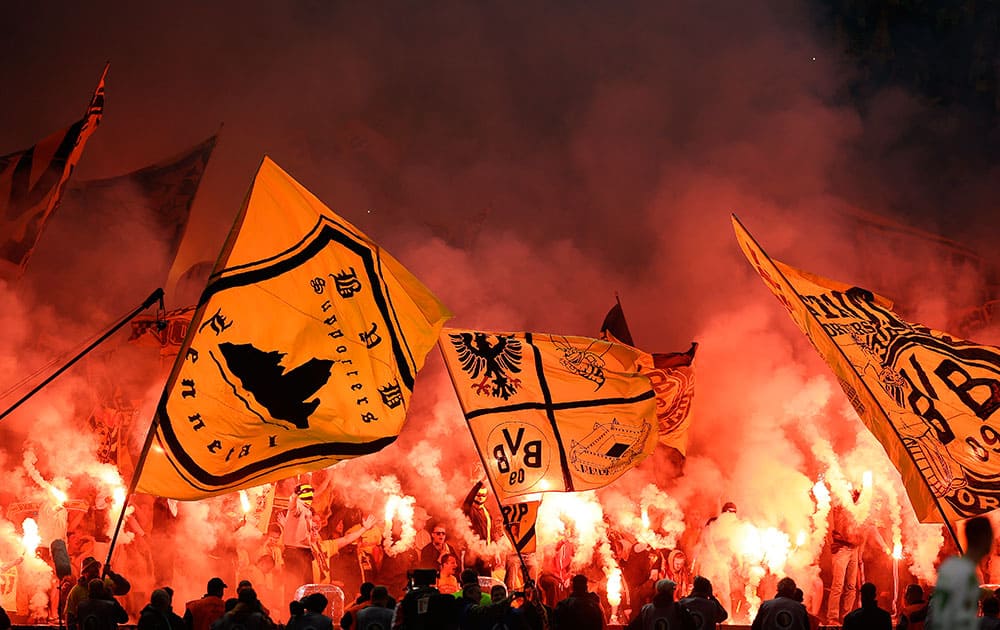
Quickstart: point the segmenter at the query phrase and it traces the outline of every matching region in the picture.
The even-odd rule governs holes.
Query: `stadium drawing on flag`
[[[595,424],[593,431],[580,441],[572,440],[570,452],[570,464],[578,473],[610,477],[616,476],[633,465],[642,454],[652,426],[647,421],[638,427],[625,427],[614,418],[609,422]]]

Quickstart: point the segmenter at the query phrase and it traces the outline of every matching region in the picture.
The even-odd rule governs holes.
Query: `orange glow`
[[[831,499],[829,490],[823,482],[824,481],[819,481],[812,487],[812,492],[819,506],[824,509],[828,509],[830,506]]]
[[[55,486],[49,485],[48,488],[53,497],[54,497],[59,505],[64,504],[68,499],[68,495],[64,492]]]
[[[26,518],[22,523],[22,529],[23,533],[21,541],[25,550],[29,556],[33,556],[41,541],[38,531],[38,526],[35,520],[31,518]]]
[[[240,490],[239,493],[240,504],[244,514],[248,514],[251,510],[251,502],[248,494],[246,490]]]
[[[608,603],[613,607],[617,607],[621,604],[622,584],[622,577],[621,570],[615,565],[609,574],[606,586]]]

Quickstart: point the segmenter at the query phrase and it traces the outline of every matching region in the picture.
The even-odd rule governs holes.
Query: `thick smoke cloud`
[[[859,504],[890,540],[904,543],[904,565],[918,579],[931,580],[944,538],[939,527],[918,525],[896,472],[846,402],[830,372],[745,264],[732,236],[728,215],[737,212],[770,253],[791,264],[888,294],[912,320],[943,328],[988,293],[984,267],[954,262],[919,237],[881,240],[851,216],[857,209],[946,235],[993,257],[997,225],[983,218],[995,169],[963,173],[960,153],[949,156],[948,177],[936,181],[938,148],[958,143],[945,125],[911,137],[939,112],[898,89],[873,95],[868,108],[855,109],[840,98],[853,70],[798,3],[485,3],[366,5],[252,2],[115,3],[68,6],[20,3],[0,25],[0,82],[7,87],[0,109],[0,152],[16,151],[80,116],[104,62],[110,60],[105,120],[89,144],[75,178],[111,177],[180,151],[225,125],[198,196],[172,280],[194,263],[214,259],[264,153],[399,258],[456,313],[455,326],[593,334],[618,291],[639,346],[676,352],[699,340],[694,421],[684,475],[661,453],[605,491],[543,502],[539,546],[551,550],[568,529],[577,533],[573,569],[593,561],[609,577],[615,570],[608,530],[626,531],[629,545],[681,544],[694,568],[711,575],[713,556],[700,531],[728,500],[740,511],[719,521],[730,545],[744,544],[746,563],[796,577],[811,599],[822,596],[823,543],[830,500],[817,497],[820,476],[840,504],[870,470],[874,481]],[[445,523],[453,540],[473,542],[459,505],[481,471],[440,358],[432,353],[412,401],[411,419],[396,445],[314,476],[318,502],[335,500],[384,519],[387,502],[400,506],[392,524],[380,523],[396,546],[409,543],[427,521]],[[88,488],[74,495],[111,504],[120,482],[96,461],[88,418],[117,391],[132,408],[134,451],[163,381],[165,365],[118,337],[101,356],[64,377],[3,424],[4,501],[47,501],[45,483],[79,478]],[[117,225],[100,228],[128,232],[114,251],[95,250],[83,258],[90,272],[61,279],[56,247],[40,283],[0,284],[0,388],[11,387],[77,346],[145,296],[152,287],[130,283],[123,256],[143,270],[165,265],[154,234]],[[244,519],[236,497],[172,506],[173,534],[187,549],[174,568],[175,603],[198,596],[225,546],[260,544],[264,534]],[[115,563],[150,577],[161,549],[135,535]],[[0,523],[3,561],[19,553],[20,521]],[[148,531],[151,502],[141,499],[130,531]],[[954,204],[929,209],[925,198],[948,199],[937,183],[955,189]],[[21,456],[26,440],[38,458],[34,473]],[[158,584],[139,578],[134,605]],[[50,229],[71,248],[73,231]],[[995,342],[998,331],[986,329],[977,338]]]

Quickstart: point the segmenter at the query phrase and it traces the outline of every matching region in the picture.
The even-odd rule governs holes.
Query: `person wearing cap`
[[[186,602],[183,619],[186,630],[210,630],[213,623],[225,614],[225,602],[223,598],[224,592],[227,586],[221,578],[213,577],[208,581],[205,594],[202,598]]]
[[[708,630],[728,619],[728,613],[713,594],[712,582],[701,575],[694,578],[692,591],[689,596],[680,600],[679,604],[690,612],[694,619],[697,630]]]
[[[652,602],[644,605],[637,616],[627,625],[627,630],[655,630],[659,628],[669,628],[673,630],[698,630],[695,619],[686,608],[677,604],[674,599],[676,583],[669,579],[659,579],[655,585],[656,592]]]
[[[776,597],[762,603],[751,625],[751,630],[809,630],[808,614],[804,605],[795,600],[796,583],[792,578],[786,577],[778,581]]]
[[[95,557],[89,556],[83,559],[81,563],[81,573],[77,583],[67,595],[64,613],[68,630],[77,630],[78,611],[79,603],[89,598],[89,584],[92,580],[100,578],[102,565]],[[110,565],[105,572],[104,582],[107,592],[113,595],[125,595],[130,591],[131,585],[127,579],[111,570]]]
[[[571,592],[569,596],[558,603],[554,612],[556,627],[577,630],[601,630],[605,629],[604,616],[598,595],[588,591],[588,578],[582,574],[576,574],[571,580]]]

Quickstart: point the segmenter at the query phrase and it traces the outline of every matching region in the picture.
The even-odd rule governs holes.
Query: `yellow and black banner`
[[[443,329],[440,344],[455,389],[493,488],[502,504],[525,494],[550,491],[578,491],[607,486],[653,451],[657,442],[655,395],[649,377],[639,373],[637,364],[643,353],[629,346],[591,338],[535,333],[497,333],[471,330]]]
[[[376,452],[395,440],[403,425],[416,376],[450,312],[394,258],[326,206],[266,157],[256,176],[248,198],[199,303],[157,411],[155,437],[138,484],[139,492],[180,499],[192,500],[245,488],[330,466],[339,461]]]
[[[732,218],[738,242],[756,271],[831,367],[862,421],[877,438],[900,473],[916,513],[923,522],[945,522],[952,526],[957,521],[1000,508],[1000,425],[995,414],[1000,407],[1000,348],[976,344],[899,318],[888,300],[863,289],[810,274],[769,258],[737,219]]]
[[[502,505],[500,507],[504,521],[504,527],[509,539],[518,553],[533,553],[536,549],[536,531],[535,527],[540,500],[533,500]]]

